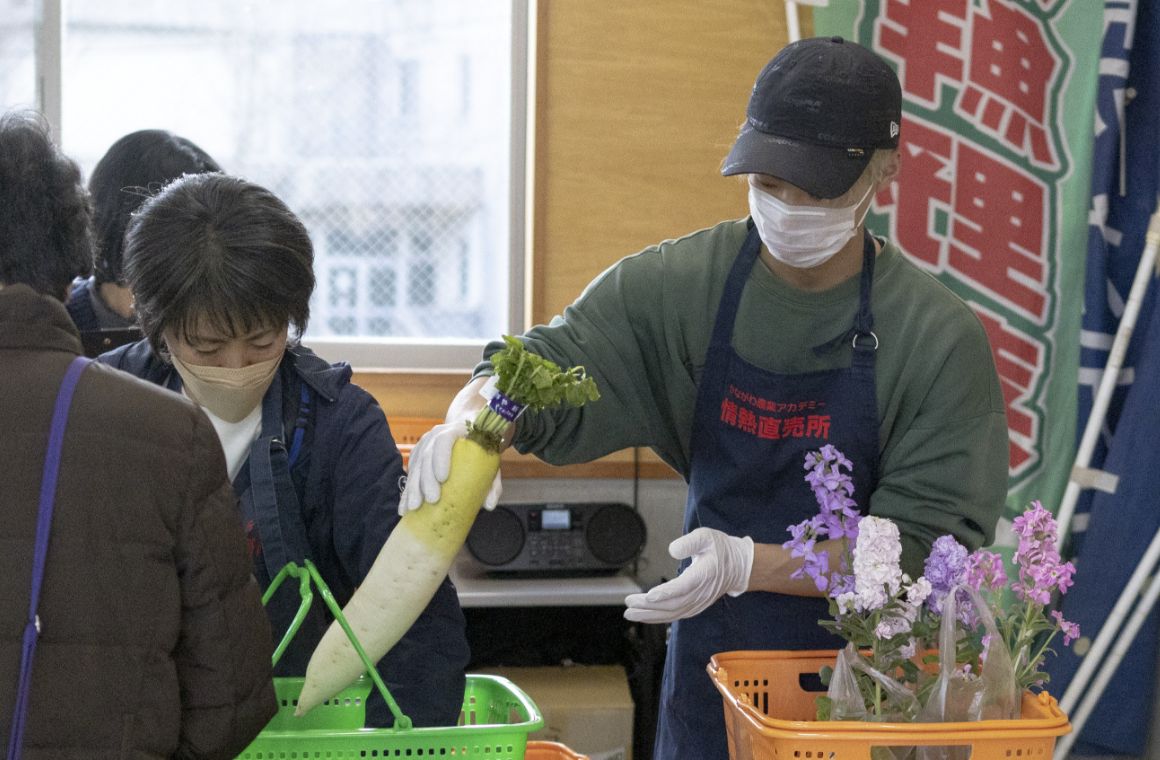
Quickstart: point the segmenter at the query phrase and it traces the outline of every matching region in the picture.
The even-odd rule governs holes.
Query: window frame
[[[510,0],[512,20],[511,62],[510,158],[508,274],[507,333],[522,333],[527,321],[529,229],[529,138],[533,133],[529,95],[534,89],[534,42],[531,31],[534,26],[534,0]],[[486,340],[416,338],[324,337],[308,337],[307,343],[318,355],[331,362],[346,361],[357,371],[432,372],[470,371],[481,358]],[[62,133],[63,94],[64,0],[34,0],[34,48],[37,108],[45,116],[58,142]]]

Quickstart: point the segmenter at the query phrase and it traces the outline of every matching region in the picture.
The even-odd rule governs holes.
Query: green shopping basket
[[[528,734],[543,727],[543,718],[534,702],[508,678],[468,674],[461,715],[457,726],[415,728],[400,709],[355,636],[333,596],[310,559],[301,567],[292,562],[280,571],[262,597],[266,604],[287,576],[297,577],[302,601],[290,627],[273,653],[273,664],[277,664],[313,604],[312,582],[366,666],[367,672],[357,681],[301,718],[293,716],[304,678],[274,678],[274,685],[279,705],[277,714],[239,756],[239,760],[305,760],[310,757],[337,760],[345,758],[449,757],[485,760],[524,760]],[[394,728],[364,728],[365,703],[373,684],[379,690],[394,717]]]

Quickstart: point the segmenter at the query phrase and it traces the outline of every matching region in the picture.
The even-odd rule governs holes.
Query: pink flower
[[[1063,617],[1061,612],[1054,610],[1050,613],[1055,620],[1057,625],[1064,634],[1064,646],[1068,645],[1080,636],[1080,628],[1077,623],[1066,621]]]
[[[1062,594],[1073,585],[1074,566],[1071,562],[1063,563],[1055,544],[1056,536],[1056,522],[1050,512],[1043,508],[1039,501],[1033,501],[1030,509],[1025,512],[1013,521],[1013,527],[1020,540],[1014,558],[1019,568],[1019,579],[1012,587],[1017,598],[1043,605],[1050,604],[1052,593],[1057,590]]]
[[[977,590],[998,590],[1003,588],[1009,583],[1004,567],[1003,559],[999,554],[980,549],[971,554],[967,557],[965,579],[970,586]]]

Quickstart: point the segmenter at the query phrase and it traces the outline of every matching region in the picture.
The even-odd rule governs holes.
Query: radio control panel
[[[488,571],[500,573],[551,574],[563,575],[616,572],[636,559],[643,547],[646,535],[644,523],[637,512],[627,505],[613,502],[583,503],[517,503],[501,504],[493,511],[480,513],[467,539],[468,550]]]

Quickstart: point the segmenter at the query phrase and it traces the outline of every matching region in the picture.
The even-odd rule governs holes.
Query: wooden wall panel
[[[371,371],[356,371],[353,376],[353,382],[365,389],[374,396],[388,416],[443,418],[448,406],[455,395],[469,379],[471,373],[414,373]]]
[[[546,321],[572,301],[590,280],[614,261],[649,245],[746,213],[746,190],[737,180],[720,177],[719,168],[743,119],[751,86],[759,70],[786,41],[784,3],[767,0],[654,0],[650,2],[614,2],[610,0],[539,0],[537,7],[536,145],[534,150],[531,317],[534,322]]]

